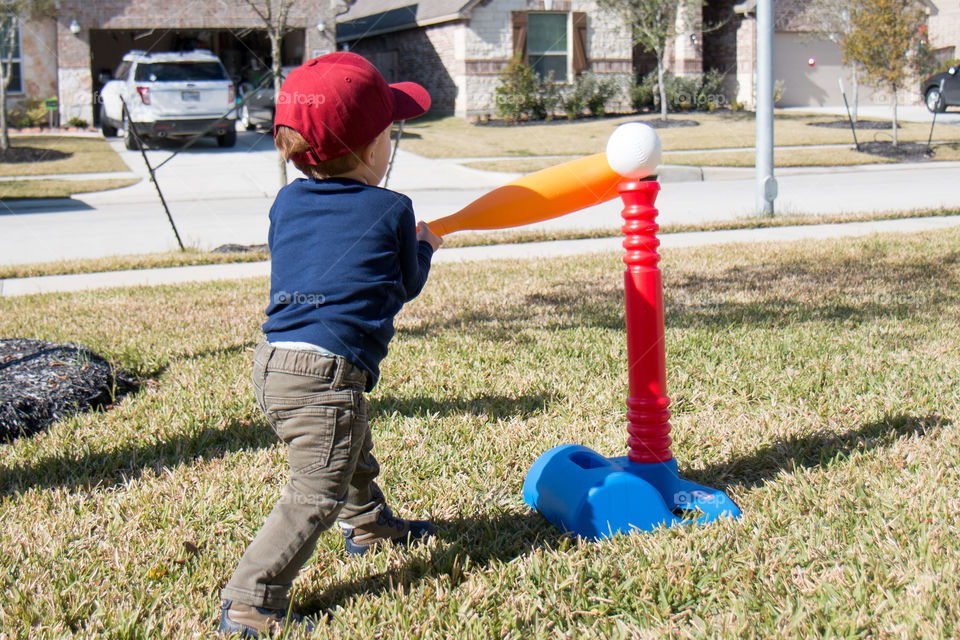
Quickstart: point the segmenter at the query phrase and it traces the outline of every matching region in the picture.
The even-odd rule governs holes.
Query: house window
[[[12,61],[10,79],[7,89],[9,93],[22,93],[22,88],[19,21],[15,23],[9,18],[5,18],[0,24],[0,64],[6,64],[9,55]]]
[[[528,28],[527,51],[529,63],[541,77],[547,78],[552,71],[554,81],[566,82],[568,73],[568,13],[552,13],[530,12],[528,16]]]

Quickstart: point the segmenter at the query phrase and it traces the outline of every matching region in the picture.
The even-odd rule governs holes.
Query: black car
[[[238,119],[242,127],[246,130],[253,130],[258,127],[269,128],[273,126],[275,108],[274,91],[272,83],[267,87],[255,90],[247,83],[242,83],[239,88],[238,97],[242,102],[238,112]]]
[[[949,106],[960,106],[960,77],[957,76],[957,67],[951,67],[946,71],[932,75],[923,82],[921,91],[926,105],[929,111],[933,112],[937,111],[942,112]],[[941,96],[941,82],[943,87]]]

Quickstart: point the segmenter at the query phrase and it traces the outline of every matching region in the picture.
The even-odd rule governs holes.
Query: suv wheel
[[[100,125],[101,131],[105,137],[115,137],[117,134],[117,128],[109,124],[104,109],[101,105],[100,114]]]
[[[237,133],[234,127],[224,133],[216,137],[218,146],[221,147],[234,147],[237,139]]]
[[[123,128],[124,130],[124,145],[127,150],[136,151],[140,148],[137,143],[136,137],[133,132],[133,126],[129,121],[125,119]]]

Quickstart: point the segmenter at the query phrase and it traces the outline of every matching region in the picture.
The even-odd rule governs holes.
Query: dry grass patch
[[[72,136],[16,134],[11,136],[11,147],[27,147],[51,150],[51,156],[69,155],[55,160],[24,163],[0,163],[0,176],[47,175],[54,174],[116,172],[130,170],[120,157],[102,137],[90,136]]]
[[[125,178],[123,179],[63,180],[53,179],[39,179],[0,181],[0,199],[68,198],[72,195],[76,194],[111,190],[130,186],[139,182],[140,178]]]
[[[415,120],[405,124],[402,148],[427,157],[442,158],[478,158],[508,156],[570,155],[579,156],[603,151],[610,133],[619,124],[633,120],[651,121],[657,118],[646,113],[597,119],[587,119],[570,122],[560,120],[549,123],[533,123],[514,126],[473,125],[462,118],[453,117]],[[755,139],[755,118],[750,112],[672,113],[671,119],[696,120],[701,125],[693,127],[658,128],[664,150],[709,149],[736,147],[753,147]],[[836,116],[806,115],[779,111],[776,116],[775,141],[776,145],[854,144],[849,129],[808,126],[812,123],[837,120]],[[904,122],[900,131],[901,141],[926,141],[929,134],[929,123]],[[947,141],[960,141],[960,126],[942,125],[935,130],[937,139]],[[889,140],[889,132],[881,130],[859,131],[860,140]]]
[[[960,630],[960,527],[954,492],[960,481],[960,355],[960,231],[839,241],[666,251],[664,257],[668,364],[676,453],[683,475],[727,491],[744,510],[744,519],[589,543],[566,538],[523,505],[519,495],[525,472],[536,456],[557,443],[580,442],[610,456],[624,452],[623,403],[626,387],[620,255],[437,266],[424,293],[401,314],[382,383],[369,399],[384,487],[400,513],[436,518],[441,536],[426,547],[346,560],[335,533],[326,533],[295,594],[305,611],[325,618],[317,637],[550,638],[893,636],[952,637]],[[218,592],[285,482],[283,452],[255,407],[247,377],[268,291],[263,280],[0,299],[0,334],[84,343],[150,382],[114,407],[57,423],[48,432],[0,446],[0,629],[11,638],[208,638],[214,629]]]

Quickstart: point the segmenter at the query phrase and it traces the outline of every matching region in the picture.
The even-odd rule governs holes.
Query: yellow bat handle
[[[599,153],[548,168],[517,179],[482,196],[457,212],[427,223],[432,232],[440,236],[463,230],[485,230],[521,226],[550,219],[610,200],[617,196],[617,184],[626,180],[610,168],[605,153]]]

